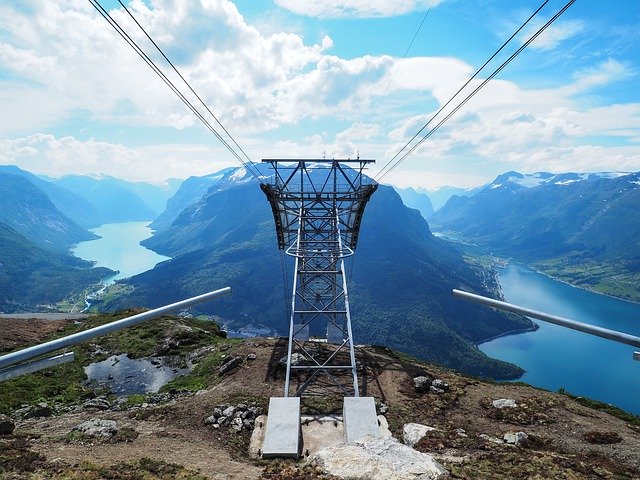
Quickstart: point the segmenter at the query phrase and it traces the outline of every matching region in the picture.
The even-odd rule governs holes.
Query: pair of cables
[[[375,176],[374,180],[379,182],[396,168],[446,122],[491,80],[510,63],[528,46],[566,11],[576,0],[571,0],[531,36],[511,55],[503,62],[485,79],[462,100],[432,128],[425,133],[417,142],[413,143],[434,121],[486,67],[523,29],[540,11],[549,2],[546,0],[499,48],[457,91],[418,131],[385,165]]]
[[[189,99],[185,95],[144,50],[109,13],[100,3],[99,0],[87,0],[142,59],[152,70],[174,93],[192,112],[198,119],[223,145],[244,168],[256,179],[260,179],[260,174],[255,164],[220,121],[174,64],[147,32],[121,0],[118,0],[120,4],[142,32],[195,97],[201,106],[205,109],[204,113]],[[208,118],[213,118],[221,132],[212,125]]]

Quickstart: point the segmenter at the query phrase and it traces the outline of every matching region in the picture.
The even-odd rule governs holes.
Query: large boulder
[[[242,364],[243,360],[241,357],[227,357],[223,362],[219,369],[219,375],[222,376],[230,372]]]
[[[349,479],[388,480],[411,480],[415,479],[426,480],[442,479],[448,477],[448,472],[430,455],[418,452],[392,438],[367,435],[354,443],[333,445],[317,452],[310,457],[309,462],[323,469],[326,474]]]

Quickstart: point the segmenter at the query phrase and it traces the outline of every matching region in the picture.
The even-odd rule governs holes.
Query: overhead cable
[[[98,12],[134,50],[145,62],[164,82],[207,128],[227,149],[240,163],[241,165],[255,177],[259,179],[260,175],[252,168],[252,164],[246,163],[237,151],[231,146],[209,122],[203,115],[185,96],[154,62],[135,41],[127,33],[109,13],[102,6],[98,0],[89,0],[89,2]]]
[[[235,145],[242,153],[251,165],[253,167],[255,167],[254,163],[244,150],[240,146],[233,137],[223,125],[209,107],[196,92],[189,82],[184,77],[173,63],[159,46],[147,32],[122,1],[118,0],[119,3],[130,17],[154,46],[175,72],[199,101],[202,105],[213,118]]]
[[[548,2],[547,0],[501,45],[501,46],[465,83],[420,129],[385,165],[376,175],[375,180],[379,181],[399,165],[409,155],[466,103],[481,89],[518,55],[575,2],[575,0],[571,0],[544,25],[521,46],[486,79],[475,89],[442,120],[417,143],[401,156],[402,153],[434,120],[480,73],[520,32],[532,19]]]
[[[436,1],[437,0],[432,0],[430,5],[422,18],[422,19],[407,48],[406,49],[402,58],[398,63],[391,76],[382,95],[376,97],[375,103],[371,113],[369,116],[369,123],[376,113],[380,103],[381,99],[386,96],[400,67],[401,63],[404,61],[407,56],[426,20],[430,12]]]

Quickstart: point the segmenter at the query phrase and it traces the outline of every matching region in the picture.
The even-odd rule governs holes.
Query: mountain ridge
[[[496,255],[515,259],[529,264],[551,275],[579,286],[634,300],[640,299],[640,260],[638,239],[640,235],[640,173],[552,174],[541,172],[529,175],[507,171],[472,197],[453,197],[431,219],[437,230],[445,234],[452,232],[457,237],[461,237]]]

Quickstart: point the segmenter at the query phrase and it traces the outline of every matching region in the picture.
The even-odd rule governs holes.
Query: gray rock
[[[220,406],[218,406],[213,409],[212,415],[218,418],[222,416],[223,416],[223,411],[224,409]]]
[[[91,419],[78,425],[73,428],[74,431],[78,431],[87,436],[109,438],[117,433],[117,425],[115,421],[111,420],[95,419]]]
[[[254,418],[262,414],[262,409],[261,407],[251,406],[253,407],[249,407],[248,410]]]
[[[11,418],[6,415],[2,414],[0,414],[0,435],[6,435],[10,434],[14,431],[15,427],[15,423],[14,422]]]
[[[424,376],[420,376],[413,378],[414,386],[416,391],[420,393],[425,392],[429,390],[431,386],[431,380]]]
[[[457,428],[459,429],[455,429],[454,432],[459,436],[465,438],[469,437],[468,436],[466,432],[467,431],[461,428]]]
[[[243,422],[243,426],[248,429],[249,429],[253,428],[254,424],[255,423],[253,419],[244,419]]]
[[[505,443],[518,446],[522,445],[528,438],[528,435],[524,432],[507,432],[503,437]]]
[[[366,436],[354,443],[333,445],[317,452],[310,457],[309,462],[323,469],[326,474],[333,475],[341,478],[379,480],[409,480],[414,479],[429,480],[441,479],[446,477],[449,473],[430,455],[418,452],[392,438]]]
[[[28,405],[24,405],[20,408],[15,410],[13,413],[14,416],[20,418],[25,418],[27,414],[31,411],[32,407]]]
[[[432,385],[428,388],[431,393],[438,394],[444,394],[445,392],[445,391]]]
[[[503,440],[499,439],[500,438],[494,437],[486,434],[482,434],[478,436],[481,439],[488,442],[498,444],[502,444],[504,443]]]
[[[243,361],[242,358],[238,357],[227,357],[230,359],[224,363],[219,369],[219,373],[220,375],[224,375],[235,369],[240,365],[241,365]]]
[[[305,356],[299,353],[293,353],[291,357],[291,362],[292,366],[304,365],[305,363]],[[287,356],[283,356],[279,361],[280,366],[281,366],[286,369],[287,361]]]
[[[223,416],[219,418],[218,417],[218,422],[216,422],[220,425],[226,425],[229,421],[228,417],[224,416]]]
[[[428,432],[436,430],[436,428],[416,423],[408,423],[403,426],[403,441],[405,445],[412,447],[418,443]]]
[[[449,384],[444,381],[440,379],[434,379],[431,384],[431,386],[441,390],[445,392],[449,390]]]
[[[236,408],[239,410],[247,410],[247,405],[243,403],[241,403],[236,406]]]
[[[241,418],[234,418],[231,423],[230,428],[233,430],[237,432],[241,432],[243,427],[243,422]]]
[[[98,398],[91,399],[84,402],[83,407],[84,409],[107,410],[112,407],[107,399],[103,397],[96,397]]]
[[[222,416],[227,417],[233,417],[236,411],[236,409],[234,406],[230,406],[226,408],[225,408],[222,413]]]
[[[255,361],[253,360],[257,359],[257,355],[253,353],[249,353],[246,358],[247,358],[248,361]]]
[[[382,403],[379,406],[378,410],[379,414],[383,415],[387,413],[388,411],[388,407],[386,404]]]
[[[204,420],[204,423],[207,425],[213,425],[218,423],[218,418],[213,415],[211,415]]]
[[[515,400],[511,399],[507,399],[501,398],[503,399],[498,399],[493,401],[492,404],[493,407],[498,409],[509,408],[517,408],[517,404]]]
[[[30,408],[24,416],[26,418],[39,418],[48,417],[52,415],[53,411],[51,407],[46,403],[38,403],[38,404]]]

